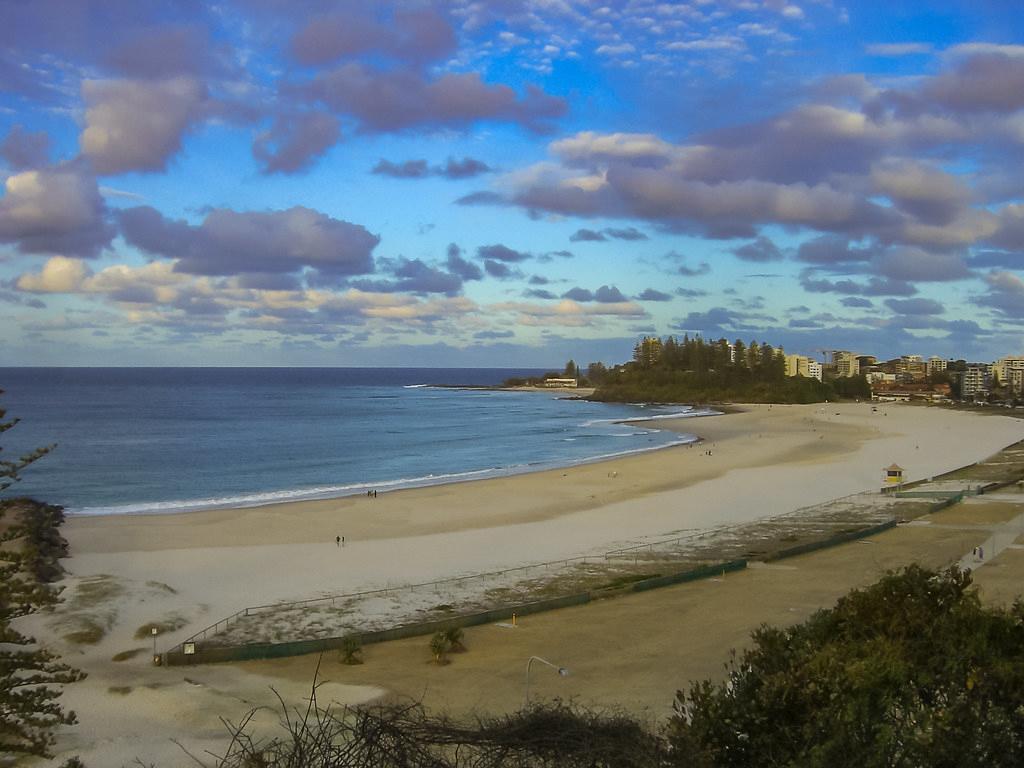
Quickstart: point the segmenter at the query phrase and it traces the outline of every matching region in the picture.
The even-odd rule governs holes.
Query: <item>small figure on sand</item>
[[[336,536],[336,546],[340,547],[341,542],[341,538],[340,536]]]

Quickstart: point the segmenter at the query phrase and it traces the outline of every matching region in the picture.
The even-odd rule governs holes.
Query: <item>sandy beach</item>
[[[268,702],[270,684],[297,701],[309,683],[260,664],[163,669],[150,666],[151,638],[135,639],[136,631],[149,621],[178,627],[157,637],[158,650],[168,648],[204,626],[245,606],[476,573],[607,550],[682,530],[755,520],[881,486],[882,468],[894,462],[904,466],[908,480],[926,478],[977,461],[1024,437],[1024,420],[934,407],[854,403],[799,406],[744,406],[739,413],[662,423],[658,426],[701,435],[702,442],[602,462],[524,475],[338,499],[181,514],[69,518],[64,532],[71,545],[64,605],[55,615],[33,617],[36,632],[91,677],[67,689],[65,704],[78,711],[82,724],[62,733],[59,748],[66,754],[81,753],[88,764],[120,764],[139,757],[162,766],[184,763],[169,738],[184,739],[201,751],[224,737],[217,715],[236,717],[243,708]],[[323,694],[338,701],[366,701],[391,689],[385,668],[367,666],[357,685],[329,684]],[[104,630],[96,644],[71,644],[61,638],[88,617]],[[116,654],[141,648],[132,659],[112,661]],[[664,690],[667,700],[682,681],[674,680]]]

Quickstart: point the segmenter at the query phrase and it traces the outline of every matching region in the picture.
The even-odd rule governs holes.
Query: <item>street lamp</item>
[[[569,670],[564,667],[560,667],[538,656],[531,656],[528,660],[526,670],[525,697],[525,705],[529,706],[529,701],[530,673],[532,663],[535,661],[539,662],[557,671],[558,675],[564,677],[569,676]]]

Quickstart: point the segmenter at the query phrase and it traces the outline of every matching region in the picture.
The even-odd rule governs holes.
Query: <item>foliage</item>
[[[216,768],[308,768],[413,768],[556,768],[688,768],[745,766],[846,766],[939,768],[1024,765],[1024,603],[1007,610],[983,608],[972,589],[970,575],[953,568],[941,574],[912,565],[842,599],[833,607],[790,629],[761,628],[754,633],[754,646],[730,662],[725,683],[699,682],[677,695],[675,714],[664,733],[655,733],[633,718],[616,714],[598,714],[570,704],[536,705],[511,714],[464,723],[427,715],[421,706],[396,704],[332,711],[316,704],[316,685],[304,711],[281,710],[285,736],[260,742],[248,730],[249,718],[231,728],[232,742]]]
[[[763,627],[754,633],[754,646],[729,663],[727,680],[718,686],[704,680],[678,693],[670,737],[675,753],[693,765],[722,766],[1018,766],[1024,764],[1024,605],[1018,603],[1009,611],[984,609],[972,589],[970,575],[953,568],[940,574],[912,565],[840,600],[833,610],[819,612],[803,624],[787,629]]]
[[[57,656],[14,628],[11,623],[57,601],[57,592],[45,582],[57,577],[61,571],[57,559],[66,553],[66,543],[56,530],[63,519],[62,509],[26,499],[0,500],[0,585],[0,754],[46,756],[54,741],[52,729],[59,725],[73,724],[76,720],[74,712],[65,712],[56,701],[61,694],[60,685],[80,680],[85,675],[60,662]],[[0,462],[0,491],[18,480],[20,471],[51,450],[45,447],[14,461]],[[0,434],[14,426],[18,420],[3,421],[6,411],[0,408]]]
[[[783,349],[751,341],[748,345],[737,339],[731,351],[727,339],[711,342],[686,336],[680,341],[671,336],[663,340],[655,337],[644,337],[634,348],[633,361],[604,372],[592,400],[624,402],[705,402],[724,401],[808,403],[834,399],[837,392],[829,385],[807,377],[786,377]]]
[[[394,704],[336,711],[318,706],[315,687],[306,709],[290,711],[281,703],[283,737],[262,741],[256,739],[247,731],[253,712],[238,725],[228,724],[232,737],[227,753],[216,762],[217,768],[298,768],[303,767],[340,768],[644,768],[669,765],[663,742],[627,716],[597,714],[561,703],[535,706],[517,713],[460,724],[443,717],[429,717],[419,704]]]
[[[462,629],[458,627],[451,627],[443,631],[443,632],[449,648],[450,652],[465,652],[467,649],[463,642],[464,634]]]
[[[848,377],[838,377],[832,381],[832,386],[837,396],[843,398],[852,398],[871,399],[871,389],[866,377],[862,375]]]
[[[432,637],[430,643],[430,649],[433,656],[433,660],[435,664],[442,665],[448,663],[447,655],[451,648],[450,642],[445,631],[439,629]]]
[[[339,650],[339,657],[342,664],[351,665],[358,665],[363,664],[361,643],[354,636],[348,636],[343,639],[342,644]]]

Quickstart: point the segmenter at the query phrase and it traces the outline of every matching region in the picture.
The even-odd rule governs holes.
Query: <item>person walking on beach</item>
[[[340,536],[336,536],[336,546],[338,546],[340,547],[341,542],[341,538]]]

